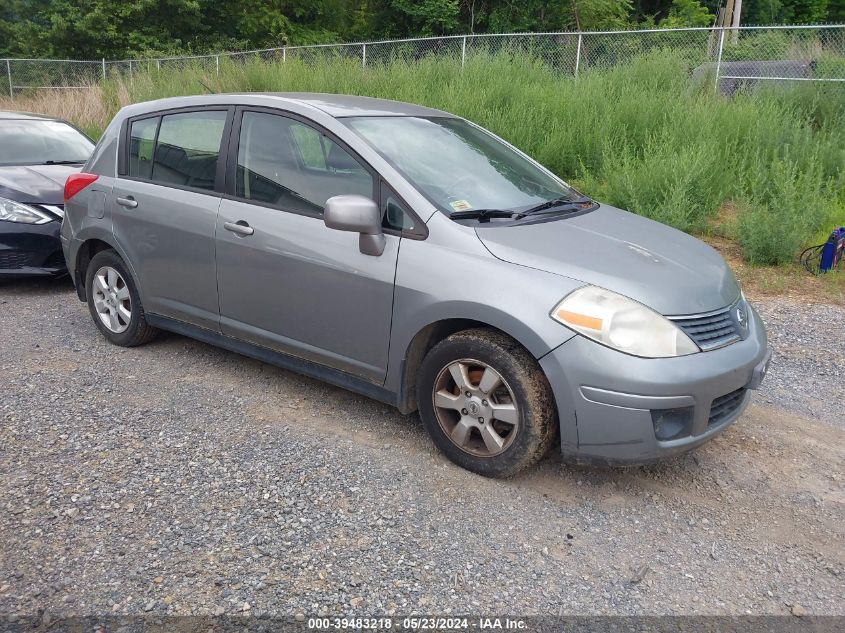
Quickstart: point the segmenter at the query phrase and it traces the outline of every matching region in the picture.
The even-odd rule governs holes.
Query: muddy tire
[[[451,335],[432,348],[425,357],[418,373],[417,394],[420,416],[435,444],[455,463],[468,470],[490,477],[508,477],[534,464],[548,452],[557,435],[558,422],[551,388],[537,361],[515,340],[497,331],[489,329],[472,329]]]

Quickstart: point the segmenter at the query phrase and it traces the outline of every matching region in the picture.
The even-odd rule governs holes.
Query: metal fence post
[[[156,59],[157,67],[157,71],[160,72],[161,66],[160,59]]]
[[[574,76],[577,81],[579,74],[582,43],[582,33],[578,32],[577,47],[575,65]]]
[[[216,73],[219,78],[220,72],[220,62],[219,55],[215,55],[216,69]]]
[[[105,58],[102,58],[102,78],[105,82],[106,78],[106,62]]]
[[[366,67],[366,44],[362,44],[362,67]]]
[[[283,63],[286,63],[286,47],[283,47],[282,49],[283,59]]]
[[[6,64],[7,74],[9,86],[9,93],[10,99],[14,99],[13,88],[13,84],[12,80],[11,71],[10,60],[6,58]]]
[[[724,28],[720,28],[720,33],[717,56],[715,75],[714,86],[714,94],[718,94],[718,90],[720,74],[720,69],[722,60],[724,39],[724,35],[725,33]]]
[[[461,62],[461,68],[463,69],[465,65],[466,53],[466,46],[467,38],[465,34],[462,38]]]

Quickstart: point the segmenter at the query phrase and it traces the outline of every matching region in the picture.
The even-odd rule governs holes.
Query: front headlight
[[[29,224],[44,224],[54,219],[47,214],[33,207],[11,200],[4,198],[0,198],[0,220]]]
[[[594,286],[585,286],[573,292],[562,300],[551,312],[552,318],[583,335],[611,348],[636,356],[651,358],[673,357],[691,354],[699,351],[698,347],[687,335],[668,319],[638,302],[613,292]]]

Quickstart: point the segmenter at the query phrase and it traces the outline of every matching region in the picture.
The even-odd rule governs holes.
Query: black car
[[[65,181],[69,175],[78,171],[93,151],[94,143],[80,131],[65,121],[35,114],[0,111],[0,279],[34,276],[57,276],[67,272],[59,237],[63,208],[63,196]]]

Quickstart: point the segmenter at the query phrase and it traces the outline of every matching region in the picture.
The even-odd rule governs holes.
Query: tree
[[[236,2],[209,0],[0,0],[0,56],[79,58],[83,59],[122,58],[155,54],[179,54],[329,42],[428,36],[473,32],[477,33],[619,29],[658,24],[664,27],[709,25],[721,0],[240,0]],[[845,21],[845,0],[743,0],[743,24],[796,23]]]
[[[667,17],[659,22],[659,25],[664,28],[699,27],[712,25],[715,16],[697,0],[673,0]]]
[[[633,9],[632,0],[572,0],[574,26],[579,30],[623,29],[630,26],[629,17]]]
[[[447,34],[456,30],[459,25],[459,9],[458,0],[390,0],[390,5],[408,27],[424,36]]]

